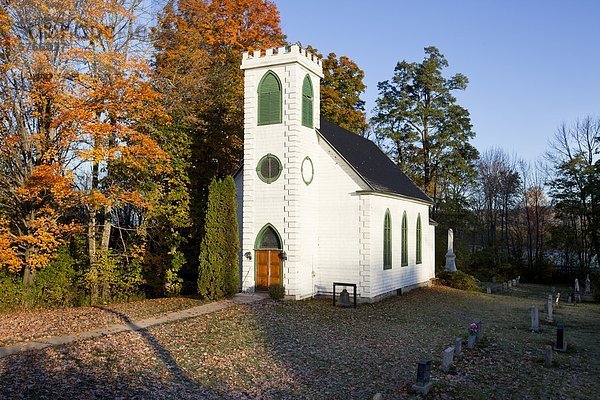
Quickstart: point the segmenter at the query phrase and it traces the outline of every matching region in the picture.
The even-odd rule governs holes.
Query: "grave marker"
[[[548,322],[554,322],[553,315],[553,299],[551,294],[548,295],[547,304],[547,314],[545,320]]]
[[[590,279],[589,274],[588,274],[585,281],[585,294],[591,294],[591,283]]]
[[[546,367],[550,367],[552,366],[553,350],[551,345],[547,345],[546,347],[545,345],[545,360],[544,358],[545,365]]]
[[[417,377],[416,384],[411,387],[416,392],[422,395],[426,395],[432,387],[432,382],[430,382],[431,360],[423,360],[418,362]]]
[[[557,332],[556,343],[554,348],[555,350],[565,352],[567,348],[567,342],[565,337],[565,333],[564,326],[561,322],[561,324],[557,324]]]
[[[459,357],[462,356],[462,337],[459,337],[455,339],[454,354],[455,357]]]
[[[449,372],[451,367],[453,363],[454,351],[455,351],[454,347],[447,347],[442,353],[442,360],[441,364],[440,369],[445,372]]]
[[[538,309],[536,305],[532,305],[531,308],[531,331],[534,332],[538,332],[539,330],[539,314]]]

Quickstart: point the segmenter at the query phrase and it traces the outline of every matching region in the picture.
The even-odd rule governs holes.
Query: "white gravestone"
[[[531,308],[531,331],[534,332],[538,332],[539,330],[539,316],[538,309],[536,305],[532,305]]]
[[[454,354],[455,357],[459,357],[462,356],[462,337],[459,337],[455,339]]]
[[[457,270],[455,262],[456,257],[453,250],[453,231],[450,227],[450,229],[448,229],[448,248],[446,256],[446,260],[445,271],[452,272],[456,272]]]
[[[441,370],[448,373],[453,363],[454,351],[454,347],[449,347],[443,351],[442,354],[442,362],[440,368]]]
[[[575,282],[575,292],[578,293],[580,292],[580,288],[578,279],[576,277]]]
[[[548,322],[552,322],[554,321],[553,316],[553,298],[552,294],[550,294],[548,295],[547,304],[547,312],[546,321]]]
[[[588,274],[585,281],[585,294],[591,294],[591,282]]]

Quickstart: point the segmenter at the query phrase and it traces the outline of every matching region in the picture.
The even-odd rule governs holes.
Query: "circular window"
[[[311,159],[308,156],[304,158],[304,159],[301,166],[301,172],[303,180],[306,185],[308,185],[312,182],[314,175],[314,167]]]
[[[267,154],[266,156],[262,157],[258,163],[257,170],[258,175],[261,180],[267,183],[271,183],[278,179],[281,173],[282,169],[281,163],[277,157],[272,154]]]

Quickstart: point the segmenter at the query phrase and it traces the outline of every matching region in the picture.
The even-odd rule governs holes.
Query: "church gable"
[[[368,184],[375,191],[395,194],[429,203],[433,201],[417,186],[371,141],[344,129],[321,117],[319,133],[352,167]]]

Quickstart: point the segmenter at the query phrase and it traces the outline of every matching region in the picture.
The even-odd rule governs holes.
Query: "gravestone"
[[[575,296],[575,302],[582,302],[581,294],[580,293],[576,293]]]
[[[564,324],[557,324],[557,332],[556,343],[554,348],[555,350],[565,352],[567,349],[567,342],[565,336]]]
[[[509,281],[511,280],[507,281],[507,287],[510,288],[512,287],[511,281]]]
[[[462,356],[462,337],[459,337],[455,339],[454,354],[455,357],[459,357]]]
[[[454,347],[447,347],[442,353],[442,361],[440,367],[441,370],[445,372],[449,372],[451,367],[453,363],[454,351],[455,351]]]
[[[547,304],[547,314],[545,320],[548,322],[552,322],[554,321],[553,316],[553,299],[551,294],[548,295]]]
[[[546,347],[545,345],[545,353],[544,362],[546,367],[550,367],[552,366],[553,350],[551,345],[547,345]]]
[[[491,294],[492,292],[491,288],[490,287],[486,287],[486,292],[487,294]]]
[[[560,292],[558,292],[555,297],[555,304],[557,305],[559,304],[560,296]]]
[[[573,299],[573,295],[571,294],[569,294],[568,298],[568,302],[569,304],[572,303]]]
[[[575,292],[578,293],[580,292],[580,288],[578,279],[576,277],[575,282]]]
[[[470,349],[473,349],[475,345],[476,341],[476,335],[474,334],[469,334],[468,337],[467,347]]]
[[[520,276],[518,276],[517,279],[517,283],[520,284]]]
[[[476,335],[476,341],[479,342],[483,337],[483,325],[481,321],[477,322],[478,328]]]
[[[588,274],[585,281],[585,294],[587,295],[591,294],[591,283],[590,279],[589,274]]]
[[[446,255],[446,260],[445,271],[452,272],[456,272],[457,270],[455,261],[456,257],[453,250],[453,231],[450,227],[450,229],[448,229],[448,249]]]
[[[431,360],[423,360],[418,362],[417,377],[416,384],[412,386],[412,390],[422,395],[426,395],[432,387],[432,382],[430,382],[431,368]]]
[[[536,305],[532,305],[531,308],[531,331],[534,332],[538,332],[539,330],[539,314],[538,309]]]

